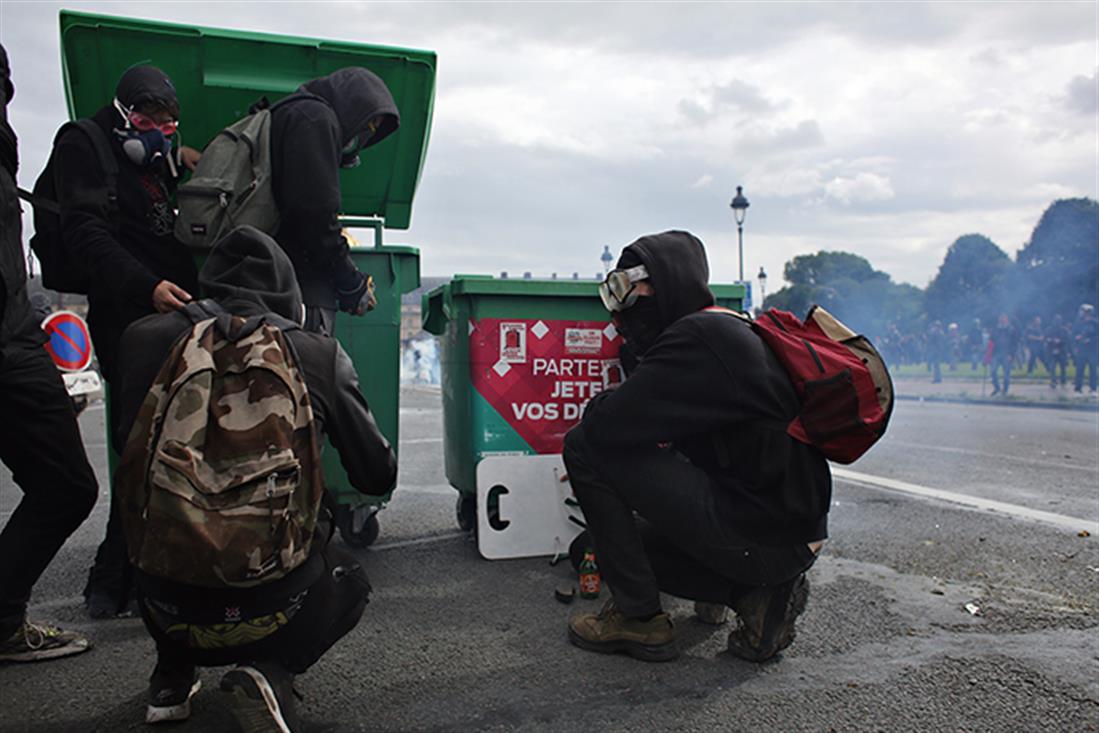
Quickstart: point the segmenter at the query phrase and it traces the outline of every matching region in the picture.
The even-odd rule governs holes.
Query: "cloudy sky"
[[[1099,111],[1097,105],[1099,6],[1096,2],[522,3],[71,2],[65,4],[0,0],[0,39],[10,54],[18,92],[9,113],[22,142],[21,184],[29,187],[45,161],[52,134],[65,115],[58,47],[57,15],[60,7],[204,25],[431,49],[438,53],[437,97],[431,143],[409,231],[387,233],[387,241],[421,247],[423,274],[498,272],[595,276],[604,244],[616,252],[639,235],[671,228],[688,228],[707,243],[715,282],[737,279],[737,233],[728,203],[740,183],[751,203],[745,227],[745,272],[752,277],[764,266],[775,290],[785,262],[798,254],[833,248],[857,252],[898,280],[925,287],[954,239],[971,231],[986,234],[1011,255],[1025,243],[1043,210],[1057,197],[1096,196],[1099,182]]]

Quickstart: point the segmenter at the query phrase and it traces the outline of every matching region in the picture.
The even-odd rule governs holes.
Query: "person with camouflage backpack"
[[[396,483],[396,459],[363,398],[349,357],[332,337],[302,330],[303,302],[290,260],[273,239],[251,227],[239,227],[215,244],[198,278],[205,299],[176,312],[145,317],[128,328],[122,339],[121,419],[116,440],[126,447],[116,476],[130,558],[135,570],[142,618],[157,647],[157,663],[150,680],[147,723],[186,719],[199,684],[195,666],[238,665],[222,677],[220,688],[233,696],[235,712],[245,730],[297,730],[292,682],[359,622],[370,588],[362,569],[348,552],[328,544],[331,520],[324,506],[318,442],[327,433],[354,487],[369,495],[385,495]]]

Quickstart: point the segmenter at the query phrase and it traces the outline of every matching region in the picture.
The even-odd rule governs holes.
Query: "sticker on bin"
[[[527,359],[526,352],[526,323],[511,323],[500,323],[499,354],[499,361],[505,363],[525,363]]]
[[[578,422],[588,401],[608,386],[620,382],[623,377],[618,355],[622,339],[614,328],[601,321],[493,319],[479,319],[470,337],[471,380],[473,387],[537,454],[561,453],[565,433]]]
[[[602,329],[565,328],[565,352],[571,354],[597,354],[602,350],[603,334]]]

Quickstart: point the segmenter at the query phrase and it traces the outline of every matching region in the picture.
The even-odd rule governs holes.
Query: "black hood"
[[[383,81],[373,72],[361,67],[348,67],[336,71],[326,76],[306,82],[298,90],[313,94],[326,100],[335,111],[340,127],[342,145],[346,145],[356,135],[366,130],[367,124],[373,117],[381,115],[383,119],[375,134],[363,147],[369,147],[379,142],[396,130],[399,125],[399,113],[391,94]]]
[[[124,107],[139,109],[147,103],[165,108],[175,119],[179,119],[180,109],[176,90],[168,75],[154,66],[142,65],[132,67],[124,73],[117,84],[115,96]]]
[[[204,296],[212,298],[232,313],[245,316],[272,312],[298,323],[302,321],[302,297],[292,264],[288,257],[272,238],[251,226],[242,226],[233,230],[215,244],[199,274],[199,283]]]
[[[661,318],[660,328],[664,329],[679,318],[714,304],[714,298],[708,286],[709,276],[708,262],[702,242],[690,233],[679,231],[668,231],[662,233],[641,237],[624,249],[618,261],[618,267],[630,267],[640,263],[646,267],[654,290]]]

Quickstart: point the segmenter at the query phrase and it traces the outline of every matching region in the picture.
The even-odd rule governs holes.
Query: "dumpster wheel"
[[[476,494],[460,492],[457,498],[455,510],[458,525],[460,529],[467,532],[475,529],[477,524],[476,503]]]
[[[346,544],[355,548],[364,548],[373,544],[379,536],[380,526],[377,515],[378,507],[366,506],[353,507],[346,505],[340,505],[335,514],[335,521],[341,537]]]

